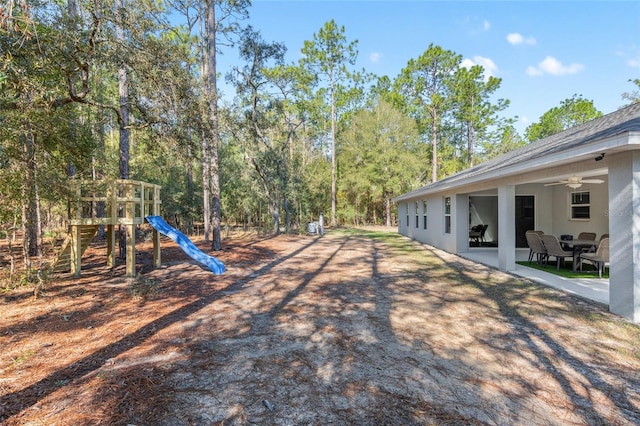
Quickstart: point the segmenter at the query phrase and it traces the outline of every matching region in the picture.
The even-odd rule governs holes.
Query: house
[[[398,208],[398,233],[456,254],[463,254],[489,246],[495,251],[497,246],[498,265],[501,270],[514,271],[516,260],[526,260],[529,252],[524,235],[525,230],[535,229],[559,236],[577,234],[584,231],[595,232],[599,238],[603,234],[610,234],[610,263],[609,310],[634,322],[640,322],[640,102],[607,115],[551,136],[395,198]],[[470,238],[470,228],[478,223],[488,225],[483,239]]]

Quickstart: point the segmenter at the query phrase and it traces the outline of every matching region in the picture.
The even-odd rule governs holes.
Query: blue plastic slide
[[[157,231],[165,235],[178,244],[183,251],[193,259],[207,266],[214,274],[219,275],[225,272],[226,269],[223,263],[214,257],[208,255],[201,251],[187,236],[164,221],[163,217],[157,216],[147,216],[146,219]]]

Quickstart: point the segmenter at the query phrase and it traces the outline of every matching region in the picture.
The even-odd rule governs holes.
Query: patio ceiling
[[[546,177],[532,180],[530,183],[537,183],[544,184],[553,183],[562,180],[566,180],[572,176],[576,176],[585,179],[601,177],[606,177],[608,173],[608,169],[606,168],[601,168],[576,172],[569,172]]]

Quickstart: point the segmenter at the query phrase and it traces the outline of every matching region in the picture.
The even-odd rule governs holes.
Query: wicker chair
[[[596,233],[588,232],[582,232],[578,235],[577,239],[582,240],[594,240],[595,242],[596,237]]]
[[[606,237],[601,239],[597,249],[595,252],[581,253],[579,257],[580,271],[582,271],[582,261],[585,260],[591,262],[598,269],[599,277],[602,278],[605,266],[609,263],[609,239],[610,238]]]
[[[547,257],[547,251],[543,244],[540,231],[526,231],[525,235],[527,242],[530,249],[529,258],[528,260],[530,264],[535,254],[538,263],[542,263]]]
[[[542,235],[542,241],[547,251],[547,257],[556,257],[557,270],[559,270],[561,259],[564,265],[564,259],[570,257],[568,258],[573,258],[573,252],[563,250],[557,237],[553,235]]]

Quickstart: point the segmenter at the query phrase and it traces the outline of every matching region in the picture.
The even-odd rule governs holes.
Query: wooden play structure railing
[[[116,226],[122,226],[126,231],[126,276],[135,277],[135,227],[144,223],[147,215],[159,215],[161,202],[160,195],[161,186],[140,181],[130,180],[116,180],[111,182],[101,181],[73,181],[74,196],[71,202],[70,228],[71,232],[64,244],[54,264],[54,272],[71,271],[75,276],[80,276],[82,255],[101,226],[105,226],[107,238],[107,265],[112,268],[115,264]],[[160,252],[160,234],[153,230],[153,248],[154,266],[159,267],[161,263]],[[103,214],[97,214],[103,210]]]

